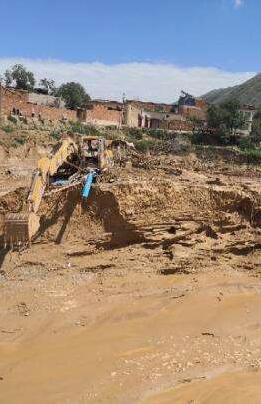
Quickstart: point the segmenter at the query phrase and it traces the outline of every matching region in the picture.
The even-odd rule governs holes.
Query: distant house
[[[76,111],[66,109],[58,106],[61,103],[59,98],[43,94],[32,93],[25,90],[19,90],[12,88],[8,88],[1,86],[0,89],[0,119],[12,116],[18,119],[22,118],[31,119],[39,119],[47,121],[64,121],[68,120],[75,121],[77,120]]]
[[[64,107],[64,102],[61,98],[48,95],[41,89],[35,92],[31,92],[9,88],[0,87],[0,117],[7,117],[11,115],[17,119],[22,119],[22,118],[45,121],[79,121],[85,124],[89,124],[101,126],[110,126],[118,128],[124,126],[136,128],[158,129],[169,130],[179,132],[189,132],[193,131],[195,124],[195,119],[202,122],[206,121],[206,105],[204,101],[196,99],[192,96],[183,92],[178,102],[171,104],[147,102],[132,100],[121,102],[109,100],[92,100],[88,102],[84,108],[79,108],[76,110],[70,110]]]
[[[205,101],[201,99],[198,99],[191,95],[183,91],[182,90],[181,96],[179,99],[178,104],[178,108],[179,114],[187,118],[194,118],[202,121],[206,121],[206,117],[207,105]]]
[[[253,121],[254,116],[256,112],[256,108],[252,105],[249,105],[245,104],[244,106],[243,104],[240,110],[242,114],[245,121],[242,127],[243,128],[237,129],[237,134],[241,135],[242,136],[248,136],[250,135],[252,131]]]
[[[82,123],[86,123],[103,126],[110,126],[121,127],[123,119],[123,104],[119,102],[115,101],[99,100],[94,100],[88,102],[85,108],[78,110],[77,114],[78,118]]]
[[[191,132],[193,129],[193,117],[201,121],[206,121],[206,103],[202,100],[198,100],[186,93],[182,92],[182,95],[177,103],[169,104],[146,102],[131,100],[125,101],[124,116],[124,124],[130,127],[154,129],[161,129],[184,132]]]

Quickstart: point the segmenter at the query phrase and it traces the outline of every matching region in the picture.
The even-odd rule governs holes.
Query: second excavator
[[[40,225],[40,218],[38,212],[42,199],[47,191],[58,189],[63,189],[77,183],[83,183],[83,197],[87,197],[89,193],[92,182],[97,174],[101,173],[113,166],[113,160],[112,141],[92,136],[73,136],[64,135],[60,142],[55,145],[49,156],[42,158],[38,161],[37,167],[33,174],[30,187],[25,211],[20,213],[10,213],[6,215],[4,226],[4,242],[6,247],[16,247],[28,245],[36,234]]]

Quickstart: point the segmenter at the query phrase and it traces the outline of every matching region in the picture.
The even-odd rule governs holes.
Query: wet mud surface
[[[223,170],[221,165],[206,167],[197,162],[185,161],[163,156],[148,166],[129,169],[115,169],[110,178],[102,180],[94,186],[90,200],[82,203],[79,189],[46,196],[41,207],[41,229],[31,248],[20,251],[1,250],[0,261],[0,402],[7,403],[233,403],[260,403],[261,357],[261,283],[260,178],[258,170],[247,167],[238,177],[238,166]],[[16,188],[8,187],[9,179],[3,174],[1,179],[7,190],[0,195],[0,215],[2,222],[5,212],[23,210],[26,195],[25,176],[16,179]]]

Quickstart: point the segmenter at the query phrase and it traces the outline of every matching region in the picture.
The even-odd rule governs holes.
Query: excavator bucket
[[[39,218],[36,214],[32,213],[12,213],[7,215],[6,214],[4,225],[4,243],[6,247],[21,247],[30,244],[31,239],[35,235],[39,228]]]

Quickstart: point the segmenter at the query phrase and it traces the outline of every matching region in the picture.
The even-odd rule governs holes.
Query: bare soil
[[[41,206],[41,231],[29,250],[19,251],[1,250],[0,259],[0,402],[7,403],[228,403],[260,403],[261,357],[261,253],[261,214],[260,169],[256,167],[200,160],[193,154],[185,157],[169,156],[145,157],[134,156],[132,168],[117,167],[94,186],[90,199],[82,203],[79,189],[47,195]],[[35,162],[42,150],[32,147],[31,155],[22,160],[17,149],[16,170],[12,171],[14,154],[9,152],[1,164],[0,221],[7,211],[19,211],[24,208],[27,189]]]

